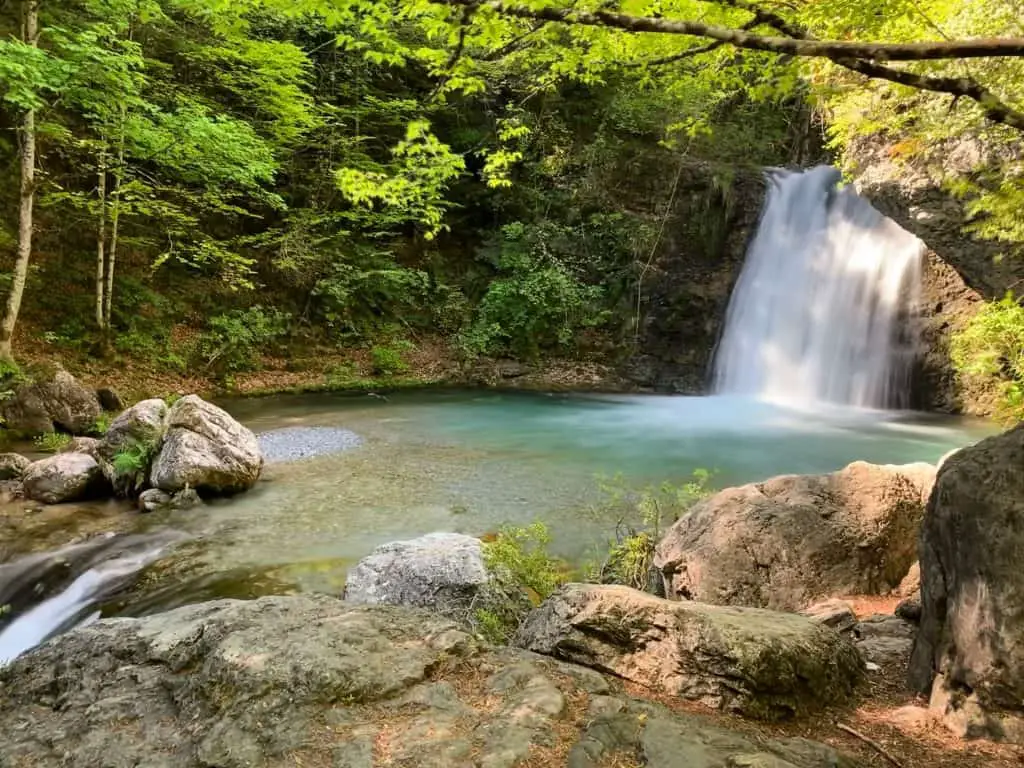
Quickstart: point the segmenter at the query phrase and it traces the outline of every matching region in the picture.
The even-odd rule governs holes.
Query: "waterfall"
[[[126,536],[104,535],[90,541],[39,555],[28,556],[0,566],[0,604],[6,608],[0,615],[0,667],[56,634],[95,620],[100,614],[99,605],[130,584],[141,570],[164,554],[168,547],[185,537],[172,531],[155,534]]]
[[[917,306],[923,244],[848,188],[838,188],[840,172],[826,165],[802,173],[775,169],[768,172],[769,189],[757,231],[730,300],[725,327],[714,361],[715,393],[748,395],[770,400],[804,403],[831,403],[874,408],[906,407],[909,403],[909,376],[917,339],[911,324]]]

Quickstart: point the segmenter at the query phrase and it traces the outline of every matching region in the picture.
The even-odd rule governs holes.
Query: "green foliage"
[[[207,329],[198,340],[198,353],[206,369],[225,374],[254,369],[257,365],[259,356],[271,351],[271,346],[289,333],[291,314],[275,309],[269,309],[257,305],[243,310],[235,310],[210,318]]]
[[[1002,396],[997,415],[1006,422],[1015,422],[1024,418],[1024,309],[1012,295],[1008,294],[1002,300],[985,304],[963,330],[953,336],[951,347],[951,358],[959,376],[995,388]]]
[[[599,487],[604,497],[603,501],[589,513],[604,525],[612,524],[613,530],[600,564],[593,568],[592,578],[601,583],[623,584],[641,590],[648,590],[651,585],[655,547],[667,528],[699,501],[710,495],[711,473],[705,469],[696,469],[689,480],[680,485],[665,482],[657,486],[650,486],[637,489],[627,486],[620,476],[600,480]]]
[[[515,584],[526,590],[531,600],[538,602],[546,598],[566,580],[564,568],[561,563],[550,555],[547,549],[551,542],[551,536],[545,525],[538,521],[524,527],[504,526],[491,541],[484,543],[483,553],[486,566],[504,582]]]
[[[70,444],[72,437],[66,433],[52,432],[39,435],[34,438],[33,442],[37,450],[47,453],[57,453]]]
[[[89,430],[90,434],[100,437],[106,434],[109,429],[111,424],[117,415],[104,412],[100,414],[100,415]]]
[[[485,541],[483,548],[484,561],[490,574],[490,581],[482,605],[475,610],[471,619],[477,631],[488,641],[497,644],[506,643],[529,610],[552,594],[568,577],[563,564],[549,554],[550,535],[544,523],[535,522],[526,527],[504,526],[491,541]]]
[[[600,307],[601,287],[584,285],[562,262],[550,256],[540,232],[517,223],[504,227],[495,260],[499,276],[491,282],[480,304],[475,319],[461,339],[462,348],[470,355],[511,353],[525,357],[536,357],[542,350],[567,349],[581,329],[598,325],[607,317]]]
[[[118,449],[111,459],[111,464],[114,470],[115,476],[114,487],[116,492],[125,496],[134,496],[144,488],[147,480],[150,466],[155,458],[159,447],[159,442],[155,440],[149,441],[131,440]]]
[[[376,346],[372,348],[371,355],[374,375],[391,376],[406,373],[409,369],[409,365],[404,359],[403,354],[415,348],[409,341],[401,341],[388,346]]]

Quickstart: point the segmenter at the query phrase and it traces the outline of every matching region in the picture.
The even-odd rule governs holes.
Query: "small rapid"
[[[163,555],[172,544],[183,537],[176,534],[164,533],[147,535],[107,535],[47,553],[27,556],[0,566],[0,666],[8,663],[27,651],[60,633],[91,622],[100,616],[99,606],[129,585],[142,570]]]

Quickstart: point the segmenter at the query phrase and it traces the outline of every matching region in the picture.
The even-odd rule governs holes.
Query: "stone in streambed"
[[[21,479],[25,471],[32,462],[22,455],[14,453],[5,453],[0,455],[0,481],[19,480]]]
[[[167,416],[167,429],[162,446],[152,465],[149,479],[152,486],[171,494],[191,487],[200,493],[221,494],[232,494],[248,490],[256,483],[263,469],[264,460],[256,436],[222,409],[190,394],[174,403]]]
[[[109,485],[106,481],[95,458],[85,453],[62,453],[31,463],[24,473],[23,484],[26,498],[48,504],[54,504],[97,497],[109,493]]]

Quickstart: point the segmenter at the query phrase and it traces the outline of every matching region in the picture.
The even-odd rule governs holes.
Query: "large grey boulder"
[[[567,584],[527,617],[513,640],[519,647],[614,674],[653,690],[701,702],[716,708],[768,720],[808,713],[818,707],[847,699],[863,676],[864,666],[858,653],[846,637],[801,615],[763,610],[667,601],[627,587],[612,585]]]
[[[23,474],[23,485],[26,498],[48,504],[52,504],[80,500],[101,495],[109,488],[95,458],[90,455],[82,453],[62,453],[31,463]]]
[[[205,603],[139,619],[106,619],[58,638],[0,670],[0,733],[4,734],[0,765],[40,768],[232,768],[313,766],[451,768],[455,766],[498,768],[533,765],[599,768],[621,754],[635,755],[649,768],[760,766],[775,768],[858,768],[863,765],[818,742],[747,735],[706,718],[626,697],[618,682],[593,671],[514,649],[493,651],[478,647],[453,623],[427,611],[389,606],[357,606],[326,597],[294,596]]]
[[[935,471],[932,465],[878,466],[856,461],[839,472],[818,476],[784,476],[723,491],[696,505],[671,527],[657,547],[654,564],[662,570],[668,597],[717,604],[800,610],[824,599],[846,595],[885,595],[898,586],[917,558],[916,538]]]
[[[388,543],[378,547],[368,556],[360,560],[347,576],[344,599],[360,604],[388,604],[430,608],[450,617],[465,618],[477,597],[488,588],[489,575],[483,559],[482,543],[478,538],[456,533],[433,533],[411,540]]]
[[[131,495],[141,490],[147,481],[151,464],[161,446],[166,428],[169,410],[167,404],[161,399],[154,398],[141,401],[128,408],[113,421],[97,447],[95,452],[104,474],[117,492],[122,495]],[[130,452],[134,458],[133,462],[116,461],[118,456]]]
[[[1002,737],[1012,732],[1024,739],[1024,606],[1024,425],[955,453],[941,468],[925,517],[920,538],[921,592],[921,620],[911,662],[911,684],[920,692],[929,693],[966,735]],[[959,715],[968,710],[975,712],[964,722]]]
[[[72,375],[62,368],[58,367],[44,374],[38,374],[33,381],[19,385],[11,396],[0,405],[0,413],[8,429],[31,434],[49,433],[58,430],[73,434],[87,434],[93,430],[101,414],[101,408],[95,392],[81,385]]]
[[[152,486],[171,494],[191,487],[201,493],[231,494],[247,490],[258,481],[264,462],[256,436],[222,409],[207,402],[195,395],[189,395],[177,401],[170,409],[167,419],[167,428],[162,446],[152,465],[150,480]]]
[[[25,471],[32,462],[22,455],[14,453],[5,453],[0,455],[0,481],[19,480],[21,479]]]

